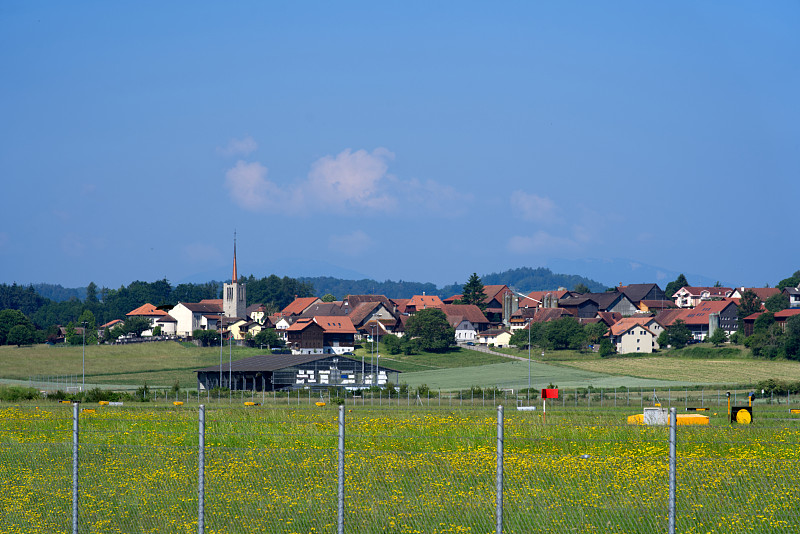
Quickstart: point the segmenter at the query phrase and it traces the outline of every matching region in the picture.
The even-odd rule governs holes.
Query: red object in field
[[[557,399],[558,397],[558,389],[542,389],[541,392],[541,398],[544,399]]]

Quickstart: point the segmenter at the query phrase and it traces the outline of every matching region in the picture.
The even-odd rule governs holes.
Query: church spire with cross
[[[233,266],[231,282],[224,285],[223,313],[226,318],[231,318],[235,317],[242,318],[246,318],[246,285],[238,282],[238,277],[236,251],[236,232],[234,232],[234,241]]]

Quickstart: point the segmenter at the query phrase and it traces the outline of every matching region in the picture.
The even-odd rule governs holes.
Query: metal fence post
[[[78,528],[79,522],[78,518],[79,506],[79,403],[73,403],[73,489],[72,518],[73,530],[73,534],[78,534]]]
[[[344,479],[345,475],[344,470],[345,440],[345,409],[344,405],[339,405],[339,433],[338,456],[338,521],[337,534],[344,534]]]
[[[496,486],[496,534],[502,534],[503,530],[503,457],[504,432],[503,406],[499,405],[497,411],[497,463]]]
[[[672,407],[670,410],[669,453],[669,493],[668,514],[669,518],[668,533],[675,534],[676,530],[676,446],[676,435],[677,419],[676,408]]]
[[[204,483],[205,461],[205,405],[199,405],[199,422],[198,469],[198,534],[204,534],[204,495],[205,487]]]

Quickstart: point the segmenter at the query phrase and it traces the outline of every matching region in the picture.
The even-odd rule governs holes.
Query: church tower
[[[238,283],[238,279],[236,253],[236,237],[234,233],[234,244],[233,267],[231,283],[224,284],[223,297],[223,310],[225,318],[237,317],[242,318],[246,318],[246,285]]]

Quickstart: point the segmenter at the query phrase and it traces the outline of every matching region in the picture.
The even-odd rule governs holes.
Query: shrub
[[[0,400],[8,402],[17,402],[23,400],[35,400],[41,398],[39,391],[33,388],[14,386],[8,387],[0,387]]]

